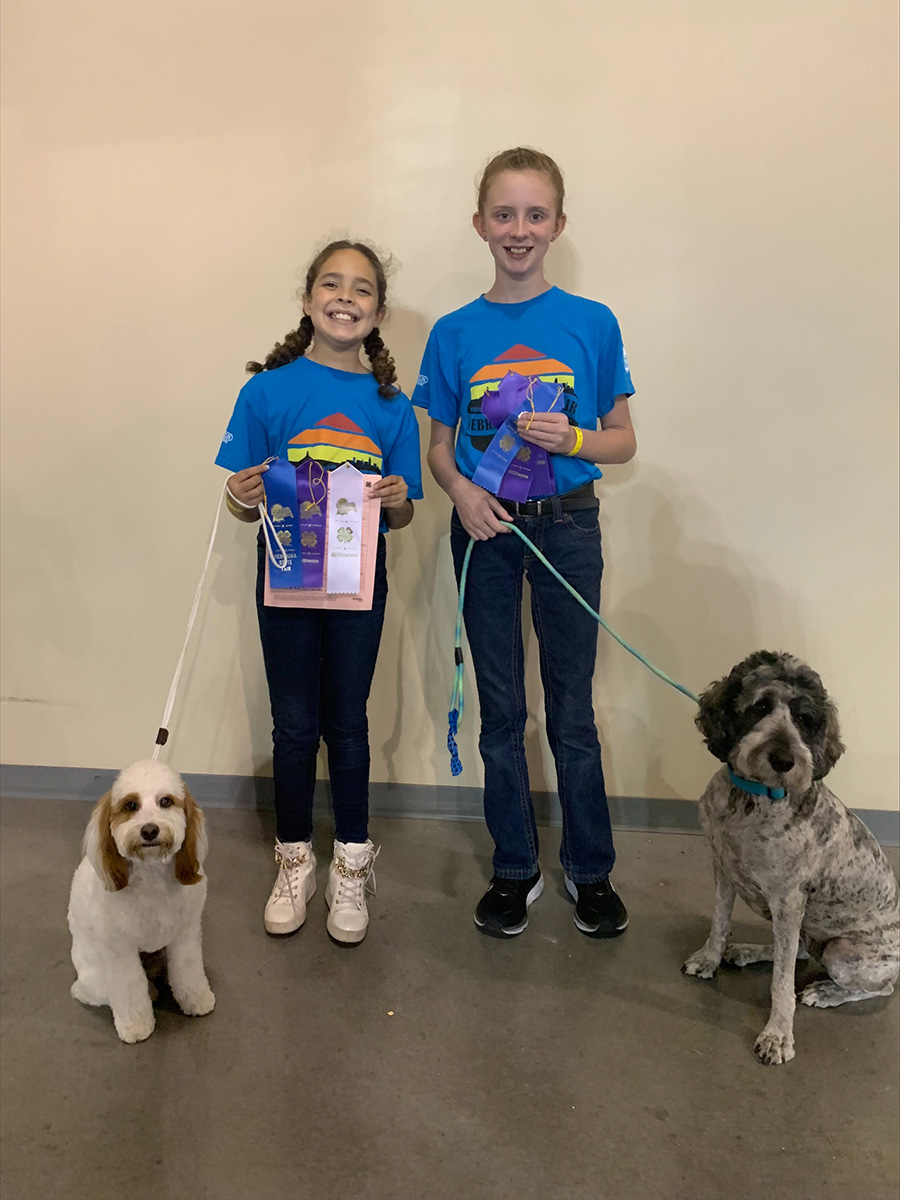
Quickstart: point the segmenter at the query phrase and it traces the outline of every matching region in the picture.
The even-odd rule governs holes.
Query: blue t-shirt
[[[594,431],[600,418],[612,409],[616,397],[634,393],[618,323],[609,307],[553,287],[533,299],[513,304],[494,303],[482,297],[438,320],[429,337],[412,403],[425,408],[431,417],[451,427],[461,423],[456,442],[456,463],[461,473],[471,479],[496,430],[482,413],[481,400],[484,391],[497,387],[500,379],[511,370],[564,386],[564,411],[572,423]],[[603,475],[598,466],[585,460],[554,453],[551,457],[558,494],[569,492]]]
[[[409,499],[422,499],[419,429],[410,401],[402,392],[387,400],[379,394],[377,382],[370,373],[354,373],[331,368],[301,357],[284,366],[254,375],[241,389],[215,462],[233,473],[277,456],[296,463],[309,456],[330,469],[348,461],[364,472],[401,476],[407,484]]]

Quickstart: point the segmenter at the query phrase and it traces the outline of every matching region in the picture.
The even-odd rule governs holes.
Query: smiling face
[[[500,273],[511,281],[526,282],[542,276],[542,265],[549,246],[563,231],[567,219],[558,212],[557,194],[549,177],[541,171],[503,171],[490,183],[482,210],[473,215],[473,226],[487,243]]]
[[[373,267],[364,254],[352,249],[341,249],[330,255],[322,265],[309,291],[303,296],[303,311],[312,320],[316,341],[334,350],[343,351],[360,346],[367,336],[384,319],[385,309],[379,304],[378,285]]]

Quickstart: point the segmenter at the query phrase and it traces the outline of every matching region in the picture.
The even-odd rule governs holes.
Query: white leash
[[[268,555],[275,566],[282,570],[287,566],[287,551],[277,540],[277,535],[263,501],[258,505],[248,505],[237,499],[231,492],[226,483],[219,500],[202,570],[193,601],[183,645],[168,695],[162,721],[157,734],[152,756],[153,761],[158,758],[160,750],[167,742],[169,735],[168,723],[172,713],[189,642],[196,618],[220,520],[222,506],[226,492],[234,504],[246,510],[258,507],[262,517]],[[283,555],[284,563],[278,563],[273,554],[267,524],[271,528],[277,544]]]

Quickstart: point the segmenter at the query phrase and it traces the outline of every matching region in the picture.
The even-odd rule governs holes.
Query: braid
[[[313,339],[314,329],[313,324],[309,316],[304,315],[300,322],[298,329],[292,331],[287,334],[283,343],[277,343],[273,349],[266,358],[264,364],[253,361],[246,362],[246,370],[251,373],[259,373],[265,370],[272,370],[294,361],[304,355]]]
[[[380,335],[380,330],[376,327],[369,334],[363,342],[363,348],[372,365],[373,374],[379,385],[379,393],[383,398],[391,399],[398,394],[399,389],[396,385],[396,369],[394,361]]]

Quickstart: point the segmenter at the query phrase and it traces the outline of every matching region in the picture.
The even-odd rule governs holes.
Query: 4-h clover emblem
[[[337,536],[338,541],[344,543],[349,543],[353,537],[353,530],[347,526],[343,526],[338,529]]]
[[[287,546],[291,544],[292,540],[292,533],[288,530],[280,530],[276,532],[277,539],[282,546]]]
[[[516,455],[516,459],[523,462],[528,462],[532,455],[532,450],[527,446],[523,446]]]
[[[507,452],[514,446],[515,442],[512,436],[507,434],[500,439],[499,446],[502,451]]]
[[[308,547],[313,547],[317,545],[318,539],[316,533],[311,531],[306,531],[301,536],[301,545]]]

